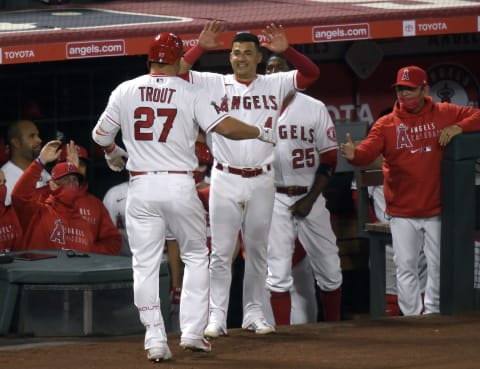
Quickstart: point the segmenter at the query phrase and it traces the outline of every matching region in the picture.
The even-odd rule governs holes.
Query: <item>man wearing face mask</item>
[[[35,186],[43,170],[47,164],[59,159],[61,141],[50,141],[42,149],[37,159],[30,164],[19,179],[12,193],[12,203],[24,233],[24,241],[21,249],[60,249],[65,248],[83,252],[95,252],[94,242],[95,237],[88,222],[84,220],[78,209],[77,201],[81,195],[80,186],[85,179],[76,166],[68,162],[57,163],[50,172],[52,177],[48,184],[50,192],[47,196],[38,196]]]
[[[111,255],[119,255],[122,247],[122,237],[120,233],[113,223],[109,213],[102,201],[92,194],[88,192],[87,167],[90,160],[87,151],[84,147],[76,145],[74,141],[70,140],[70,142],[62,146],[59,162],[69,162],[75,165],[84,179],[81,184],[80,189],[81,193],[76,205],[81,215],[90,225],[95,236],[95,248],[92,252]]]
[[[355,147],[349,133],[345,143],[341,144],[342,155],[353,165],[364,166],[374,161],[379,155],[383,155],[384,189],[386,204],[386,215],[390,217],[390,221],[396,269],[399,306],[404,315],[413,315],[439,313],[440,272],[441,198],[440,190],[441,166],[445,146],[458,134],[480,130],[480,110],[448,103],[435,103],[429,95],[426,71],[417,66],[408,66],[399,69],[394,87],[397,97],[392,113],[383,116],[374,124],[367,137]],[[423,311],[419,284],[418,265],[421,249],[425,253],[427,265],[427,278]]]

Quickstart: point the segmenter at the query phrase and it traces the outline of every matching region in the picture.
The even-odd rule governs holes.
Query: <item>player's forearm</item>
[[[99,121],[95,127],[92,131],[92,138],[94,141],[96,143],[104,149],[104,150],[110,148],[114,144],[114,140],[118,129],[104,120],[102,116]]]
[[[222,122],[215,126],[214,131],[215,132],[233,140],[250,139],[254,139],[258,137],[260,133],[258,128],[254,126],[246,124],[234,118],[230,117],[226,117]]]
[[[36,159],[27,168],[22,174],[16,184],[11,194],[12,204],[15,206],[19,205],[23,207],[23,204],[33,204],[38,198],[37,194],[36,187],[37,182],[41,176],[41,173],[44,168]]]
[[[187,73],[196,62],[204,53],[206,50],[199,45],[196,45],[187,51],[181,59],[180,65],[180,69],[178,73],[179,75],[183,75]]]
[[[313,61],[290,46],[289,48],[282,53],[288,61],[297,69],[297,84],[298,88],[302,89],[306,88],[318,79],[320,74],[320,71],[318,67]]]

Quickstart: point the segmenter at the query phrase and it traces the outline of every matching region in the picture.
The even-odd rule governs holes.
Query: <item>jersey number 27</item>
[[[154,109],[150,107],[138,107],[134,113],[135,122],[134,123],[134,136],[136,140],[145,141],[153,141],[153,133],[151,128],[154,123],[156,118],[164,118],[163,128],[159,136],[158,142],[165,142],[172,127],[177,113],[177,109],[167,108],[162,108]]]

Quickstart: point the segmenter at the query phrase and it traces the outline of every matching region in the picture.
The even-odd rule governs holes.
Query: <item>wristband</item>
[[[105,148],[104,147],[104,152],[107,154],[109,154],[114,151],[116,146],[115,143],[112,143],[112,144]]]
[[[194,65],[197,60],[202,56],[205,51],[205,49],[201,47],[201,46],[197,44],[185,53],[183,57],[184,61],[188,63],[190,65]]]
[[[37,162],[45,169],[46,169],[46,165],[41,159],[39,155],[36,159]]]

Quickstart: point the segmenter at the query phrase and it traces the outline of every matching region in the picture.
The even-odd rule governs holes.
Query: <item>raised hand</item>
[[[220,21],[215,20],[211,20],[206,23],[198,38],[199,46],[207,50],[213,49],[219,46],[223,46],[223,41],[218,41],[217,38],[224,30],[224,23]]]
[[[70,142],[66,144],[66,160],[74,165],[78,168],[79,166],[79,153],[78,148],[73,140],[70,140]]]
[[[285,51],[289,46],[289,44],[282,25],[278,26],[272,23],[272,24],[266,26],[266,27],[262,32],[266,37],[268,41],[260,45],[275,53],[281,53]]]
[[[344,158],[348,160],[350,160],[354,159],[355,155],[355,147],[353,141],[352,141],[350,133],[346,133],[346,143],[342,143],[340,146],[341,153]]]
[[[62,142],[58,140],[52,140],[54,141],[49,141],[41,150],[39,157],[42,163],[46,164],[54,161],[58,160],[59,156],[60,156],[61,152],[59,149],[62,144]]]

